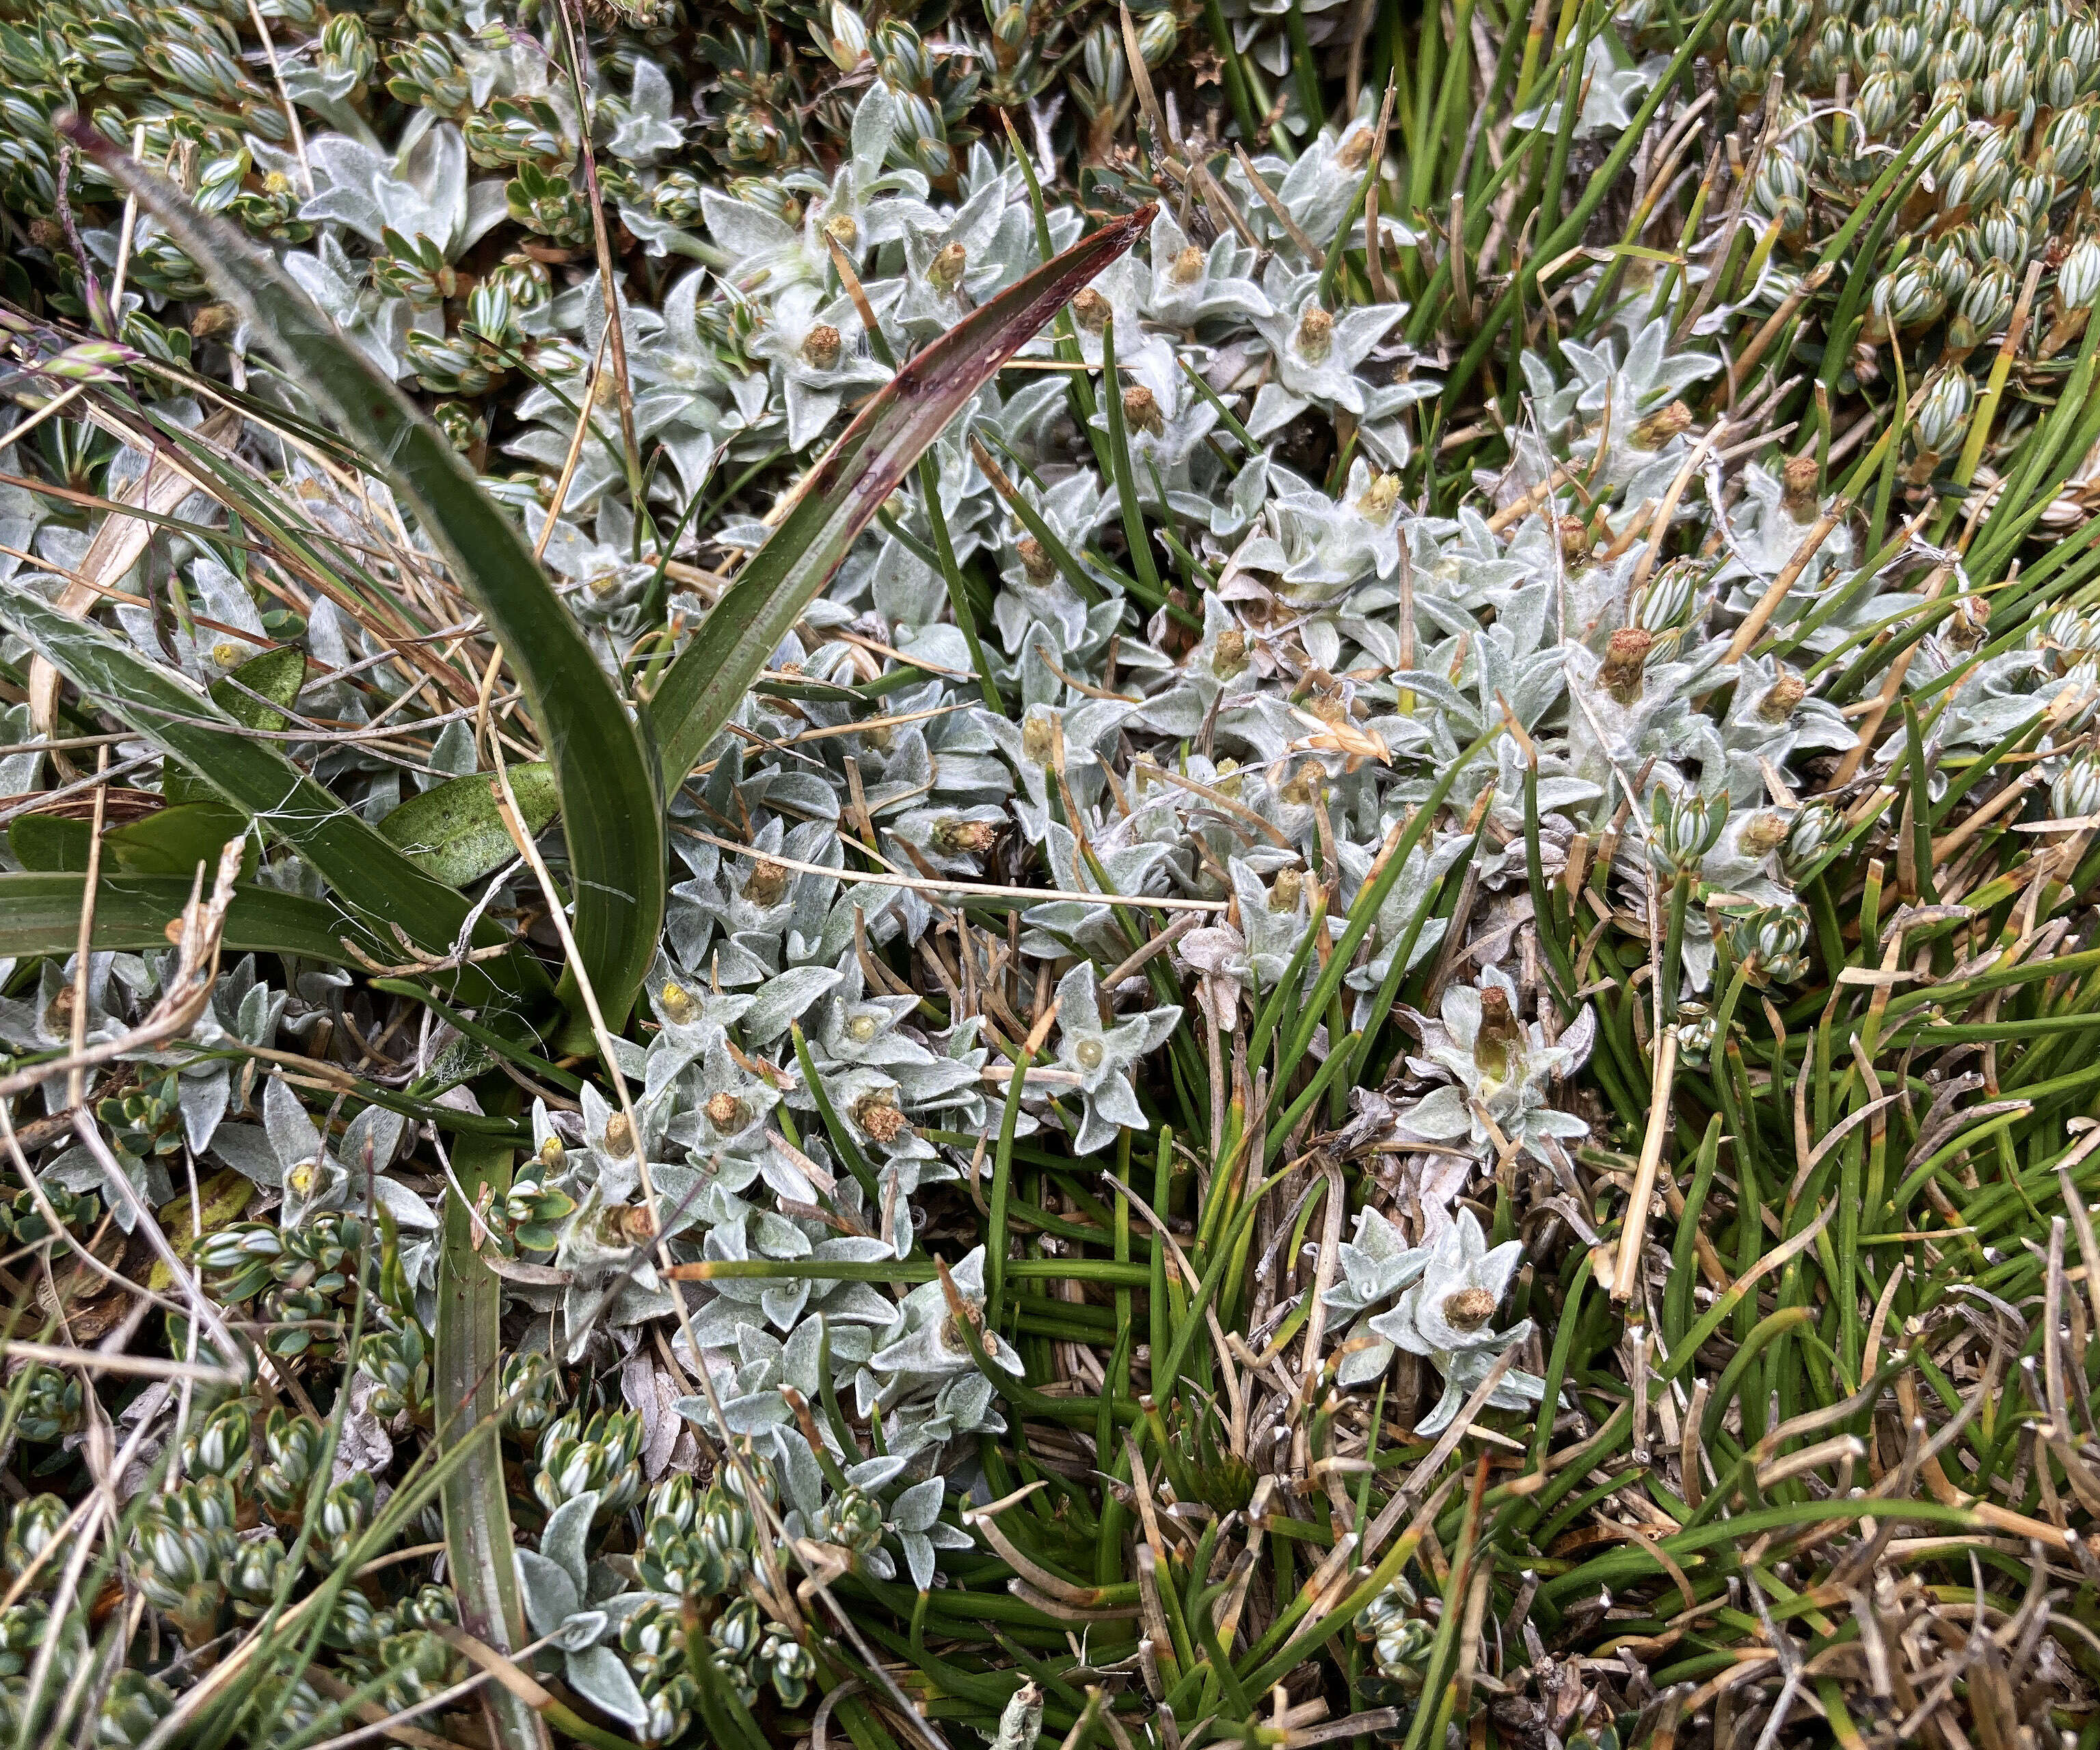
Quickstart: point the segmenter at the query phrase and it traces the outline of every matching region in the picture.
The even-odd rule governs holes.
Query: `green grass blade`
[[[205,272],[218,293],[247,318],[259,337],[409,505],[455,580],[483,612],[519,682],[556,775],[571,869],[577,950],[610,1025],[622,1025],[655,950],[668,888],[661,799],[642,734],[511,519],[480,488],[449,442],[358,353],[273,262],[230,227],[196,212],[171,187],[118,153],[88,124],[75,121],[75,142],[137,199]]]
[[[1106,225],[973,312],[906,365],[849,426],[772,537],[752,558],[671,665],[651,703],[668,785],[681,782],[752,685],[770,656],[845,558],[853,543],[922,453],[996,370],[1076,293],[1143,235],[1154,214],[1150,206]]]
[[[474,1245],[475,1222],[471,1210],[454,1195],[446,1197],[443,1240],[439,1263],[434,1385],[441,1416],[437,1443],[440,1448],[472,1448],[439,1486],[448,1570],[467,1632],[501,1652],[524,1645],[524,1630],[502,1460],[493,1419],[501,1394],[501,1280],[483,1263]],[[540,1750],[550,1742],[544,1723],[529,1704],[499,1683],[483,1690],[484,1711],[503,1750]],[[500,1198],[510,1188],[512,1150],[499,1139],[463,1139],[453,1155],[461,1192],[474,1199],[487,1184]]]

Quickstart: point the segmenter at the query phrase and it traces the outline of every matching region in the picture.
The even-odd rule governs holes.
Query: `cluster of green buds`
[[[562,1393],[559,1373],[544,1351],[514,1352],[504,1362],[499,1395],[504,1430],[524,1444],[532,1444],[556,1416]]]
[[[770,33],[764,29],[748,31],[732,27],[720,34],[703,37],[697,46],[699,57],[715,70],[725,104],[718,130],[710,130],[709,144],[731,171],[760,172],[787,168],[805,156],[801,110],[805,97],[792,52],[783,68],[774,65]]]
[[[1811,801],[1797,809],[1789,820],[1787,837],[1780,852],[1781,864],[1789,879],[1798,884],[1807,872],[1844,835],[1844,818],[1828,802]]]
[[[1959,364],[1948,364],[1934,375],[1926,386],[1908,432],[1914,457],[1904,474],[1912,484],[1923,484],[1956,454],[1968,429],[1976,397],[1975,386],[1965,370]]]
[[[530,162],[548,170],[567,174],[576,164],[579,150],[561,115],[545,98],[500,99],[466,118],[462,132],[473,162],[484,169],[513,168]]]
[[[1811,928],[1806,907],[1791,901],[1736,914],[1731,921],[1729,942],[1732,954],[1749,982],[1761,989],[1798,981],[1806,969],[1805,951]]]
[[[187,1647],[196,1648],[217,1636],[240,1545],[236,1531],[238,1503],[233,1487],[222,1477],[197,1477],[151,1501],[139,1517],[134,1535],[134,1556],[140,1589],[148,1602],[166,1616]]]
[[[876,1497],[858,1487],[849,1487],[825,1500],[813,1519],[813,1534],[818,1540],[844,1549],[857,1558],[867,1554],[880,1545],[884,1527],[883,1504]]]
[[[0,1234],[14,1245],[33,1246],[56,1237],[33,1193],[26,1190],[0,1201]],[[45,1202],[68,1232],[82,1235],[91,1232],[100,1224],[103,1213],[100,1199],[93,1193],[77,1195],[56,1184],[44,1188]]]
[[[316,1473],[321,1469],[327,1448],[327,1435],[321,1424],[313,1417],[291,1413],[280,1405],[271,1408],[265,1422],[262,1446],[254,1482],[255,1494],[276,1523],[294,1535],[302,1524]]]
[[[462,59],[461,50],[444,34],[425,31],[404,42],[386,56],[387,90],[398,102],[426,109],[444,119],[463,120],[474,111],[472,78]]]
[[[506,204],[512,218],[527,228],[562,248],[582,247],[589,242],[591,227],[589,203],[585,189],[568,174],[546,169],[536,161],[529,160],[519,164],[505,187]]]
[[[1670,1025],[1677,1041],[1679,1056],[1685,1064],[1694,1068],[1701,1067],[1709,1060],[1717,1034],[1717,1020],[1707,1003],[1693,1001],[1681,1001],[1679,1005],[1676,1018]]]
[[[735,1600],[709,1626],[705,1656],[718,1676],[727,1680],[747,1707],[756,1704],[761,1684],[769,1683],[783,1704],[791,1708],[799,1707],[807,1697],[816,1664],[810,1650],[783,1628],[765,1618],[755,1599],[743,1596]]]
[[[371,1473],[357,1470],[335,1483],[323,1497],[311,1546],[317,1566],[325,1571],[338,1567],[357,1554],[377,1512],[377,1487]]]
[[[2089,749],[2069,759],[2052,779],[2049,791],[2052,813],[2058,819],[2084,819],[2100,814],[2100,761]]]
[[[377,1702],[390,1713],[400,1713],[463,1681],[470,1669],[465,1658],[438,1633],[426,1628],[411,1628],[385,1636],[368,1655],[350,1655],[342,1662],[346,1673],[360,1682],[376,1685]]]
[[[698,1680],[687,1664],[690,1630],[684,1608],[666,1601],[651,1600],[630,1615],[620,1626],[620,1653],[650,1712],[642,1735],[652,1743],[668,1743],[682,1736],[691,1722],[700,1698]]]
[[[430,1338],[412,1316],[402,1320],[397,1328],[370,1333],[360,1338],[356,1352],[357,1369],[376,1382],[368,1404],[374,1415],[389,1423],[404,1413],[419,1426],[430,1427],[433,1413]]]
[[[548,1181],[536,1156],[535,1164],[515,1177],[503,1204],[502,1214],[513,1243],[519,1250],[546,1251],[553,1250],[559,1238],[562,1225],[576,1210],[576,1200],[558,1186]]]
[[[106,1750],[131,1750],[147,1743],[175,1708],[177,1697],[165,1684],[147,1673],[128,1668],[116,1671],[98,1710],[93,1730],[93,1742]]]
[[[719,1480],[702,1492],[690,1476],[668,1477],[651,1491],[645,1518],[645,1535],[637,1556],[638,1570],[647,1588],[698,1601],[720,1598],[738,1589],[751,1569],[757,1526],[750,1509],[735,1492]]]
[[[55,1444],[85,1426],[85,1402],[82,1382],[76,1374],[33,1362],[24,1366],[9,1382],[7,1391],[11,1405],[15,1406],[13,1428],[19,1438],[39,1444]]]
[[[269,1352],[281,1358],[333,1356],[339,1329],[338,1309],[353,1295],[360,1265],[368,1251],[370,1237],[361,1218],[325,1210],[303,1225],[289,1231],[262,1223],[236,1223],[205,1237],[196,1254],[215,1297],[231,1304],[263,1296],[262,1316],[274,1326],[263,1342]]]
[[[313,234],[313,224],[297,217],[301,203],[298,192],[290,178],[280,170],[257,172],[251,152],[245,147],[207,159],[201,167],[194,202],[201,209],[237,219],[252,233],[289,243],[303,242]]]
[[[1429,1652],[1436,1637],[1435,1624],[1418,1613],[1418,1602],[1414,1589],[1404,1578],[1397,1578],[1371,1598],[1359,1613],[1355,1624],[1356,1636],[1369,1650],[1373,1672],[1363,1687],[1365,1698],[1400,1708],[1402,1718],[1393,1738],[1404,1737],[1408,1717],[1422,1695]]]
[[[184,1435],[181,1448],[183,1473],[193,1478],[205,1475],[218,1477],[238,1490],[250,1468],[255,1405],[253,1400],[238,1399],[220,1404]]]
[[[0,1611],[0,1679],[18,1677],[27,1671],[36,1657],[38,1649],[51,1633],[50,1611],[42,1599],[29,1598]]]
[[[641,1497],[644,1481],[639,1458],[646,1435],[639,1413],[618,1410],[599,1411],[586,1421],[580,1410],[573,1409],[546,1425],[536,1450],[539,1466],[532,1483],[535,1497],[549,1513],[586,1492],[596,1492],[599,1497],[598,1514],[603,1517],[622,1510]]]
[[[1908,483],[1919,487],[1957,450],[1975,400],[1959,363],[2005,333],[2029,263],[2040,260],[2045,276],[2025,346],[2044,359],[2077,338],[2100,294],[2100,243],[2091,236],[2094,175],[2100,171],[2100,23],[2089,9],[2058,0],[2032,6],[1997,0],[1758,0],[1728,33],[1726,84],[1748,105],[1763,99],[1776,73],[1785,73],[1779,111],[1759,125],[1767,144],[1753,169],[1750,205],[1792,249],[1820,250],[1824,232],[1808,222],[1815,187],[1836,190],[1843,211],[1897,152],[1908,152],[1927,173],[1904,212],[1910,232],[1895,240],[1895,265],[1877,280],[1850,361],[1861,381],[1882,375],[1877,350],[1892,342],[1942,367],[1917,418]]]
[[[1725,789],[1710,796],[1692,791],[1677,796],[1658,786],[1651,799],[1651,831],[1648,843],[1652,859],[1661,873],[1673,878],[1696,874],[1703,859],[1716,848],[1729,820],[1729,797]]]
[[[1097,20],[1083,41],[1076,67],[1067,70],[1067,89],[1088,123],[1087,161],[1096,164],[1106,162],[1112,154],[1116,132],[1134,97],[1127,61],[1116,27],[1105,19]]]
[[[67,1522],[70,1512],[64,1501],[56,1494],[42,1493],[27,1497],[15,1506],[9,1518],[4,1546],[0,1546],[0,1558],[11,1580],[18,1580],[42,1558]]]
[[[183,1139],[179,1075],[172,1069],[161,1077],[97,1102],[96,1115],[110,1132],[112,1143],[124,1156],[142,1161],[168,1154],[179,1147]]]

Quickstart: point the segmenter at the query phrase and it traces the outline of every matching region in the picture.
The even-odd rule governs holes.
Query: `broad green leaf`
[[[207,782],[220,797],[287,844],[325,878],[343,920],[333,934],[351,933],[368,950],[391,962],[400,954],[391,927],[397,924],[419,948],[448,955],[468,919],[467,901],[437,881],[287,757],[276,743],[253,738],[193,685],[90,624],[75,621],[25,592],[0,597],[0,619],[88,697]],[[522,954],[483,962],[458,976],[463,994],[489,987],[514,990],[538,976],[538,964]],[[491,924],[475,932],[476,942],[501,942],[501,932]]]
[[[680,783],[757,681],[770,657],[843,562],[854,542],[922,453],[999,368],[1077,293],[1145,232],[1155,209],[1149,206],[1105,226],[974,311],[907,364],[857,417],[810,478],[793,508],[765,545],[752,558],[671,664],[650,703],[668,788]]]
[[[160,809],[104,832],[104,868],[116,873],[191,876],[201,862],[210,872],[225,844],[247,831],[246,817],[216,797]],[[32,871],[85,872],[93,830],[88,821],[42,813],[20,816],[9,827],[10,848],[23,866]],[[252,879],[257,858],[252,845],[243,864],[241,879]]]
[[[8,827],[9,849],[24,869],[33,871],[84,874],[88,866],[92,829],[88,822],[44,813],[31,813],[17,817]]]
[[[223,945],[229,953],[269,952],[334,963],[355,963],[342,938],[352,932],[348,921],[336,908],[324,901],[262,887],[245,886],[236,889],[225,922]],[[19,959],[74,952],[86,882],[80,873],[0,873],[0,958]],[[91,944],[94,949],[134,952],[164,950],[168,946],[167,926],[180,915],[192,893],[191,879],[165,876],[106,875],[99,883]]]
[[[513,522],[480,487],[450,443],[354,349],[274,262],[232,227],[196,211],[172,187],[116,151],[89,123],[78,121],[71,137],[161,224],[170,241],[196,262],[213,285],[417,515],[421,528],[487,619],[518,681],[554,769],[568,848],[578,956],[611,1028],[622,1026],[656,948],[667,890],[666,844],[657,770],[641,731]]]
[[[106,835],[105,856],[113,850],[120,871],[130,874],[170,875],[189,879],[201,863],[209,879],[225,844],[246,832],[247,821],[237,810],[215,799],[176,805],[145,816]],[[258,856],[252,841],[245,851],[240,879],[252,879]]]
[[[379,822],[378,831],[428,873],[452,886],[460,887],[488,875],[517,855],[502,820],[489,774],[471,774],[444,782],[399,805]],[[548,765],[538,762],[510,767],[509,775],[526,831],[536,836],[558,812],[558,799],[554,773]]]

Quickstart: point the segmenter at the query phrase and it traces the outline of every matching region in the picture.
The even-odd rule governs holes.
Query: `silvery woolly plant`
[[[1582,330],[1524,349],[1498,465],[1436,493],[1440,398],[1467,342],[1411,302],[1435,253],[1386,202],[1374,94],[1328,121],[1287,92],[1245,162],[1220,157],[973,397],[768,654],[693,769],[668,774],[671,897],[632,1021],[598,1060],[558,1059],[502,1004],[382,1011],[356,971],[298,954],[231,959],[184,1025],[112,1060],[106,1157],[55,1127],[33,1144],[37,1206],[10,1205],[10,1238],[83,1237],[181,1205],[196,1223],[178,1262],[305,1388],[320,1362],[346,1362],[339,1430],[298,1392],[161,1447],[188,1476],[156,1495],[132,1557],[141,1597],[193,1653],[275,1598],[303,1532],[317,1567],[369,1562],[396,1448],[449,1407],[434,1395],[438,1232],[456,1205],[520,1346],[500,1371],[536,1668],[651,1742],[704,1721],[717,1691],[752,1708],[801,1708],[816,1658],[752,1576],[776,1545],[832,1575],[930,1598],[961,1585],[983,1551],[965,1514],[1000,1489],[1039,1362],[1104,1307],[1022,1295],[1008,1267],[1035,1267],[1092,1218],[1057,1188],[1157,1148],[1221,1200],[1308,1157],[1346,1162],[1335,1383],[1367,1394],[1402,1351],[1427,1362],[1441,1395],[1414,1431],[1445,1430],[1492,1377],[1485,1411],[1552,1414],[1527,1318],[1497,1328],[1524,1250],[1489,1244],[1467,1195],[1491,1181],[1551,1185],[1625,1143],[1574,1085],[1626,1043],[1538,909],[1564,888],[1610,921],[1639,916],[1653,985],[1688,1051],[1721,971],[1759,996],[1802,972],[1820,914],[1810,876],[1865,816],[1800,800],[1855,747],[1845,666],[1918,617],[1899,678],[1923,701],[1910,807],[1948,796],[1953,769],[2033,726],[2036,783],[2066,831],[2100,805],[2082,750],[2100,630],[2071,606],[2006,638],[1963,549],[1877,550],[1812,447],[1735,470],[1739,333],[1825,294],[1798,246],[1812,203],[1910,142],[1930,161],[1915,199],[1937,214],[1868,296],[1842,362],[1856,384],[1887,370],[1917,407],[1888,452],[1890,488],[1924,494],[1982,432],[1985,363],[2034,262],[2023,385],[2086,345],[2100,257],[2065,215],[2085,212],[2099,59],[2082,21],[1989,1],[1812,22],[1762,0],[1724,38],[1738,99],[1798,62],[1816,97],[1771,128],[1736,209],[1758,226],[1754,274],[1710,237],[1662,274],[1572,253],[1555,262]],[[190,177],[200,201],[268,248],[360,355],[426,405],[482,485],[517,515],[591,656],[638,698],[779,527],[829,446],[904,361],[1088,227],[1059,176],[1061,54],[1081,134],[1111,141],[1136,97],[1118,32],[994,8],[933,40],[839,4],[797,32],[722,27],[691,54],[668,10],[415,4],[400,15],[321,13],[283,0],[270,51],[211,9],[157,14],[150,56],[106,8],[9,34],[0,163],[26,259],[157,376],[156,417],[220,457],[192,366],[307,417],[298,384],[99,171],[61,166],[60,91]],[[358,593],[284,587],[331,543],[389,587],[425,583],[435,557],[377,484],[255,430],[221,458],[276,470],[278,531],[300,564],[253,563],[258,518],[176,500],[152,562],[120,578],[107,635],[207,710],[283,748],[349,815],[377,829],[450,784],[486,780],[477,724],[512,704],[469,679],[425,742],[395,731],[432,679],[400,653],[476,634],[470,621],[406,638],[356,611]],[[38,1059],[122,1040],[164,995],[157,947],[6,966],[5,1043]],[[457,1598],[354,1587],[325,1631],[344,1674],[392,1705],[457,1682]],[[144,487],[144,456],[63,455],[68,498],[0,487],[10,598],[48,604],[87,562],[90,537],[53,507]],[[1629,15],[1585,39],[1583,98],[1564,121],[1586,152],[1610,150],[1650,92],[1649,26]],[[1296,29],[1325,46],[1339,8],[1228,0],[1231,54],[1290,77]],[[456,883],[478,915],[545,932],[537,875],[514,851]],[[77,1382],[29,1375],[23,1439],[64,1450],[88,1426]],[[1423,1650],[1411,1598],[1382,1592],[1364,1624],[1383,1676],[1402,1687]],[[136,1741],[175,1704],[158,1678],[111,1686],[105,1741]],[[328,901],[316,867],[258,841],[250,897]],[[0,793],[69,782],[11,704]],[[8,320],[24,384],[114,368]],[[112,752],[171,814],[192,796],[142,734]],[[519,1143],[508,1188],[467,1192],[465,1138]],[[60,1519],[32,1496],[10,1520],[11,1573],[47,1548]],[[1027,118],[1026,161],[970,121],[982,91]],[[1894,788],[1901,737],[1860,748],[1860,783]],[[1140,7],[1140,58],[1164,57],[1186,21]],[[177,1326],[192,1384],[234,1358]],[[1509,126],[1527,152],[1564,114],[1544,101]],[[575,874],[561,833],[538,839],[558,896]],[[1101,1384],[1094,1441],[1143,1386]],[[1972,465],[1957,483],[1985,507],[2007,482]],[[0,1661],[44,1624],[0,1612]]]

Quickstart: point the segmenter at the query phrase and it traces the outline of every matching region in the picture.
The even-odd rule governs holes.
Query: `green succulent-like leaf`
[[[582,973],[590,980],[609,1026],[623,1025],[655,948],[668,889],[664,830],[655,764],[639,729],[513,522],[483,491],[446,438],[359,353],[267,256],[226,223],[199,213],[171,186],[120,153],[88,123],[73,117],[69,136],[157,219],[170,241],[198,263],[219,296],[232,305],[393,488],[416,509],[421,527],[502,645],[549,753],[561,796],[575,897],[574,925]]]
[[[289,646],[268,650],[243,663],[209,688],[212,699],[236,721],[251,729],[273,733],[284,730],[289,723],[285,714],[295,703],[305,678],[306,657],[302,650]]]
[[[379,822],[378,831],[428,873],[452,886],[464,886],[500,869],[517,854],[504,825],[490,774],[471,774],[445,782],[398,806]],[[536,762],[510,768],[509,776],[526,831],[536,835],[552,821],[560,806],[556,780],[549,765]]]
[[[287,715],[304,682],[307,658],[300,650],[287,646],[249,659],[207,688],[210,699],[234,721],[249,730],[274,734],[286,729],[291,721]],[[171,805],[216,799],[210,783],[178,768],[170,768],[163,780],[163,791]]]
[[[853,421],[817,469],[774,535],[749,561],[667,671],[651,703],[667,787],[680,783],[757,681],[771,655],[843,562],[854,542],[920,456],[983,385],[1080,289],[1145,234],[1155,210],[1149,206],[1103,227],[974,311],[905,365]]]

